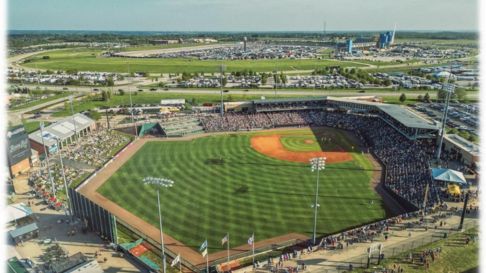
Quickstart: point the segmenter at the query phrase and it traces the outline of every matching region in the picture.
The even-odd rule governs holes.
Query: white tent
[[[32,215],[32,209],[24,204],[25,203],[16,203],[18,204],[14,204],[8,205],[7,210],[7,223],[21,219],[26,217]]]

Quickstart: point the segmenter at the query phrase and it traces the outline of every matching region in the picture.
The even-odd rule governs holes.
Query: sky
[[[325,22],[327,31],[365,30],[382,30],[391,29],[397,23],[397,30],[427,30],[478,31],[478,4],[476,0],[8,0],[8,29],[13,30],[101,30],[134,31],[322,31]]]

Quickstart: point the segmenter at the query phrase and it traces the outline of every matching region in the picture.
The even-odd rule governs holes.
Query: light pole
[[[59,159],[60,159],[61,171],[63,178],[64,185],[65,189],[67,202],[69,215],[73,218],[72,206],[71,206],[68,189],[67,184],[67,182],[64,169],[62,156],[60,144],[60,139],[58,138],[56,138],[58,147]]]
[[[166,187],[164,188],[172,187],[174,183],[175,182],[171,180],[166,178],[148,177],[143,178],[143,182],[146,186],[151,184],[157,186],[157,197],[158,211],[159,217],[160,233],[161,247],[162,253],[163,269],[163,273],[166,273],[166,263],[165,252],[163,236],[163,230],[162,219],[160,203],[160,187]]]
[[[447,92],[446,97],[446,101],[443,114],[441,128],[437,149],[436,159],[438,164],[440,164],[440,158],[443,140],[445,132],[445,127],[447,120],[447,116],[450,99],[455,90],[455,86],[454,84],[446,83],[448,84],[443,84],[443,85],[442,89]]]
[[[223,92],[223,76],[225,68],[226,67],[222,64],[221,63],[220,70],[220,86],[221,86],[220,90],[221,100],[221,105],[220,109],[221,117],[223,117],[224,113],[224,109]]]
[[[317,210],[319,205],[318,202],[319,181],[319,177],[320,171],[325,169],[325,164],[326,158],[324,157],[315,157],[317,158],[312,158],[310,161],[311,167],[311,171],[313,172],[317,170],[316,190],[315,195],[315,202],[313,206],[314,208],[314,218],[313,239],[313,243],[315,246],[316,242],[316,238],[317,218]]]
[[[51,174],[49,158],[48,151],[45,145],[43,130],[44,128],[44,123],[42,120],[40,123],[40,130],[42,143],[44,150],[44,154],[45,152],[47,166],[48,176],[49,181],[51,184],[51,188],[52,192],[56,197],[56,191],[54,181]]]
[[[75,141],[76,139],[76,142],[78,138],[76,125],[74,117],[73,102],[73,95],[71,95],[70,97],[69,95],[70,107],[71,105],[72,120],[74,128]]]
[[[132,78],[130,74],[130,65],[128,62],[128,75],[130,79],[130,81],[128,85],[128,90],[130,103],[131,111],[131,119],[134,126],[135,133],[135,137],[138,137],[137,127],[135,122],[134,120],[134,116],[133,105],[131,91]]]

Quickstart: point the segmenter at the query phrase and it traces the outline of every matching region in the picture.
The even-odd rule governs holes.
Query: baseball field
[[[353,137],[341,130],[325,128],[275,130],[252,133],[236,133],[210,136],[181,141],[148,141],[106,181],[96,191],[126,210],[158,228],[157,198],[155,185],[143,185],[143,179],[148,176],[169,178],[175,182],[171,188],[160,188],[162,213],[164,220],[164,233],[195,250],[207,237],[210,252],[222,250],[221,239],[229,232],[232,247],[244,245],[251,234],[255,233],[255,242],[291,233],[296,233],[311,237],[313,228],[313,204],[315,196],[316,174],[311,171],[308,161],[311,157],[327,156],[326,169],[320,172],[318,224],[318,234],[328,234],[386,217],[380,196],[373,190],[372,182],[379,174],[367,155],[362,153]]]

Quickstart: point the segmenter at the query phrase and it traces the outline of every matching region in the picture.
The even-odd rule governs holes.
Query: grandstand
[[[195,117],[189,115],[179,114],[174,115],[174,116],[166,118],[159,123],[165,135],[166,136],[171,137],[182,136],[190,134],[202,133],[204,132],[203,128],[200,124],[200,121]]]

